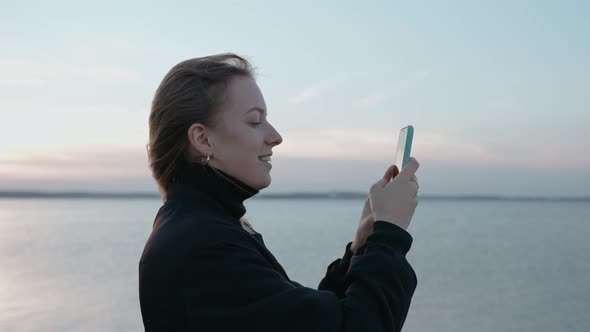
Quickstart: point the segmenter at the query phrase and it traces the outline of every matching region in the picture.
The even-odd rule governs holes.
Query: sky
[[[0,186],[0,190],[87,191],[157,191],[147,165],[148,119],[150,102],[160,81],[172,66],[185,59],[230,51],[248,58],[257,69],[257,79],[268,108],[268,119],[283,137],[283,143],[273,149],[272,183],[264,192],[311,191],[367,191],[393,162],[399,130],[409,124],[415,127],[412,155],[421,163],[417,174],[422,195],[590,196],[590,50],[590,1],[221,1],[158,2],[0,1]]]

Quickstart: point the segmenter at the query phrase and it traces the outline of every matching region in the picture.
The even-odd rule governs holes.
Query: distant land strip
[[[111,192],[94,192],[72,191],[54,192],[32,191],[0,191],[0,199],[58,199],[62,198],[73,199],[160,199],[159,193],[153,192],[127,192],[123,193]],[[419,195],[419,200],[459,200],[482,201],[559,201],[590,202],[590,196],[566,197],[521,196],[483,195],[427,195]],[[288,193],[260,193],[253,197],[253,199],[356,199],[362,199],[366,198],[367,193],[357,192],[326,192],[322,193],[308,192],[292,192]]]

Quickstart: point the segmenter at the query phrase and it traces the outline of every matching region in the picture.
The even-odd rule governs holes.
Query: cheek
[[[264,141],[263,133],[262,130],[258,130],[252,127],[251,128],[238,132],[233,133],[231,139],[233,143],[233,151],[238,155],[249,158],[255,157],[263,151],[262,145]]]

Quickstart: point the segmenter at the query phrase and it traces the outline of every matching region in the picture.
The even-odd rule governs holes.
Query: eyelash
[[[252,125],[257,126],[263,123],[260,122],[256,122],[258,123],[251,123]]]

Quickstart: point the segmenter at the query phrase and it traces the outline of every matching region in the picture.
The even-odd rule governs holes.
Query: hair
[[[149,142],[147,146],[149,166],[153,177],[156,181],[163,201],[167,201],[167,190],[182,165],[187,162],[191,162],[188,155],[190,144],[188,137],[188,130],[192,124],[198,123],[211,128],[219,127],[220,113],[220,106],[224,100],[228,82],[236,76],[245,76],[254,78],[254,70],[248,60],[233,53],[223,53],[214,55],[189,59],[176,64],[165,76],[156,90],[152,103],[149,118]]]

